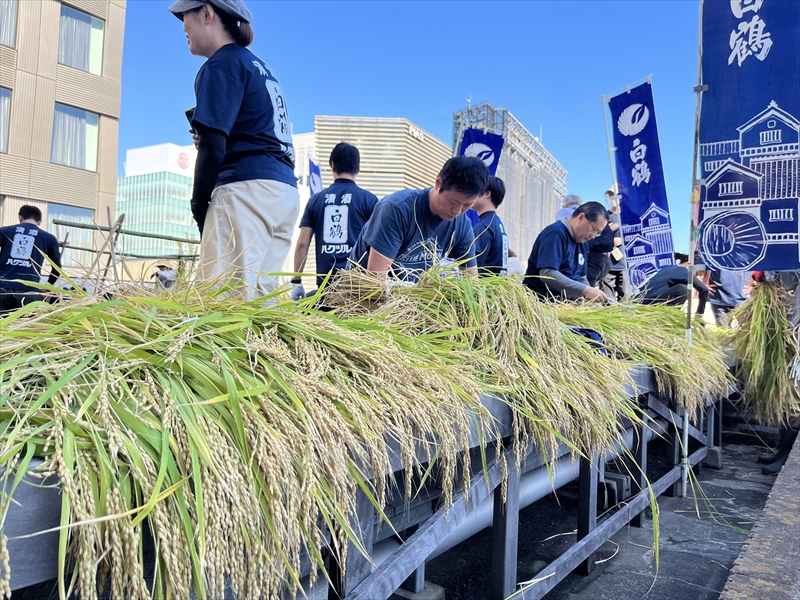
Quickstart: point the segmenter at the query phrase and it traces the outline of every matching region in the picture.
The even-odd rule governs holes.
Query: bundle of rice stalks
[[[704,405],[704,397],[725,396],[731,379],[718,334],[702,328],[695,328],[691,346],[686,341],[685,313],[678,308],[662,305],[621,304],[608,306],[598,306],[590,304],[564,304],[554,305],[555,313],[560,321],[569,326],[593,329],[601,334],[609,351],[617,359],[650,365],[653,369],[660,391],[674,398],[694,417]]]
[[[737,372],[744,384],[742,399],[745,407],[750,410],[757,421],[766,426],[780,427],[786,425],[790,416],[800,413],[800,397],[790,372],[800,352],[797,339],[793,335],[787,316],[790,303],[788,293],[780,283],[764,281],[755,285],[749,299],[731,315],[739,324],[739,329],[731,332],[731,339],[735,355],[738,360]]]
[[[241,303],[186,288],[162,297],[128,297],[105,301],[85,297],[60,306],[32,305],[0,321],[0,466],[15,486],[25,474],[40,478],[56,475],[63,491],[59,554],[59,594],[64,599],[72,591],[89,600],[108,583],[113,598],[149,598],[142,567],[142,536],[145,520],[154,534],[157,554],[154,597],[188,598],[191,588],[201,597],[223,598],[226,579],[239,598],[275,598],[286,588],[298,590],[302,551],[322,567],[320,550],[329,532],[344,561],[356,489],[361,488],[379,509],[385,504],[386,480],[381,475],[392,470],[388,441],[394,441],[406,472],[408,494],[413,469],[420,467],[416,453],[437,458],[446,502],[450,501],[460,449],[475,426],[491,439],[492,427],[478,401],[479,381],[446,346],[356,319],[345,321],[286,303],[263,307],[259,302]],[[72,580],[67,579],[64,569],[68,554],[76,561]],[[0,504],[1,528],[12,498],[5,494]],[[33,457],[44,458],[41,468],[31,469]],[[4,591],[9,595],[7,561]]]
[[[514,410],[517,449],[522,452],[533,439],[544,454],[554,451],[561,440],[586,455],[596,452],[604,453],[613,448],[621,429],[621,416],[637,420],[637,410],[626,394],[625,384],[630,383],[627,365],[605,357],[553,317],[549,306],[541,302],[514,278],[495,277],[485,278],[443,276],[435,271],[429,271],[413,286],[394,286],[387,295],[386,282],[364,271],[351,269],[340,278],[325,299],[342,317],[371,315],[377,325],[393,327],[415,337],[445,344],[451,351],[462,350],[460,359],[480,373],[484,389],[501,394]]]

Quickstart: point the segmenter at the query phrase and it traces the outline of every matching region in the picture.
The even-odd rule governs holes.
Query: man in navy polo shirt
[[[329,162],[334,178],[334,184],[311,197],[300,222],[300,234],[295,248],[294,271],[301,274],[305,265],[312,237],[315,241],[317,286],[321,286],[326,275],[345,268],[352,249],[364,225],[370,218],[378,201],[376,196],[356,185],[355,180],[360,168],[360,152],[355,146],[342,142],[335,146],[331,153]],[[306,295],[299,276],[291,280],[295,287],[289,295],[293,301]]]
[[[437,261],[446,258],[465,262],[459,267],[477,275],[477,265],[474,253],[474,236],[470,221],[465,213],[485,191],[489,175],[485,164],[478,158],[461,156],[449,159],[442,168],[433,187],[421,190],[403,190],[390,195],[378,203],[372,216],[363,229],[350,256],[352,261],[383,277],[390,276],[414,282]]]
[[[602,291],[589,285],[587,278],[588,241],[600,235],[606,226],[609,216],[605,207],[597,202],[587,202],[579,206],[570,217],[561,219],[542,230],[534,243],[529,259],[524,283],[534,292],[545,297],[565,298],[571,300],[583,298],[590,301],[603,302],[607,298]]]
[[[504,225],[495,211],[503,201],[505,194],[505,187],[503,181],[498,177],[490,176],[485,194],[478,199],[474,206],[474,210],[478,213],[479,219],[473,230],[475,238],[475,253],[479,272],[482,276],[493,275],[507,275],[508,263],[508,237]]]
[[[42,214],[39,208],[25,204],[18,212],[19,225],[0,228],[0,316],[35,301],[42,300],[40,291],[33,287],[26,285],[24,281],[40,283],[42,268],[46,263],[45,256],[52,260],[48,283],[54,286],[60,274],[60,250],[55,236],[41,229]]]

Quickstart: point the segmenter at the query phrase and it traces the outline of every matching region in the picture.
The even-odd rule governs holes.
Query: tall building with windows
[[[322,172],[323,186],[329,186],[333,180],[328,160],[333,147],[342,140],[358,147],[361,155],[361,169],[358,178],[358,184],[381,198],[403,188],[418,189],[432,186],[443,164],[453,156],[453,150],[448,144],[404,118],[347,117],[316,116],[314,126],[316,158]]]
[[[42,211],[46,228],[63,242],[68,234],[67,245],[92,249],[94,245],[92,231],[58,226],[53,221],[62,220],[104,224],[115,211],[118,122],[120,111],[122,55],[126,0],[0,0],[0,225],[16,224],[19,207],[25,204],[38,206]],[[65,266],[90,265],[94,253],[66,249],[63,258]]]
[[[199,234],[190,209],[196,153],[194,146],[180,146],[168,143],[126,151],[125,176],[118,179],[116,211],[118,217],[124,215],[123,230],[198,240]],[[189,246],[173,241],[133,236],[123,236],[119,249],[126,254],[151,257],[185,254],[197,251],[197,245]]]

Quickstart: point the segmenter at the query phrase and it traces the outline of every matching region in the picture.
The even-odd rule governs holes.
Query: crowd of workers
[[[317,286],[321,286],[341,270],[357,265],[391,281],[415,282],[423,272],[447,260],[470,275],[491,276],[521,275],[525,286],[543,298],[613,302],[626,298],[625,265],[618,196],[614,187],[605,193],[609,208],[598,202],[584,202],[574,194],[565,197],[553,223],[543,229],[534,243],[524,271],[497,212],[505,197],[504,181],[491,175],[480,158],[456,157],[446,161],[431,188],[398,191],[382,199],[356,185],[361,156],[355,146],[343,142],[335,146],[329,159],[334,182],[310,199],[300,220],[300,236],[295,247],[291,298],[296,300],[306,295],[300,279],[313,238],[316,251]],[[191,54],[206,58],[195,79],[196,106],[186,113],[198,152],[191,209],[201,234],[199,276],[206,281],[225,279],[249,299],[273,293],[300,213],[288,110],[281,86],[268,64],[246,48],[253,41],[250,12],[241,0],[178,0],[168,9],[182,21]],[[56,238],[41,228],[42,214],[35,206],[23,206],[19,212],[19,225],[0,229],[0,315],[41,297],[39,290],[27,284],[40,282],[43,267],[50,264],[49,283],[54,284],[60,275],[60,253]],[[724,324],[729,312],[744,300],[744,282],[738,273],[712,272],[705,283],[693,273],[693,287],[699,294],[699,314],[710,301],[719,324]],[[676,255],[679,264],[661,269],[642,286],[640,301],[684,304],[690,290],[686,256]],[[166,290],[176,282],[176,272],[168,265],[159,265],[158,284]],[[475,225],[465,214],[469,208],[477,212]]]

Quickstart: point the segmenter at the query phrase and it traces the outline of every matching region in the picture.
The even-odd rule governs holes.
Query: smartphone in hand
[[[193,121],[195,110],[195,106],[185,110],[185,115],[190,125],[189,133],[195,134],[196,132],[193,126]]]

